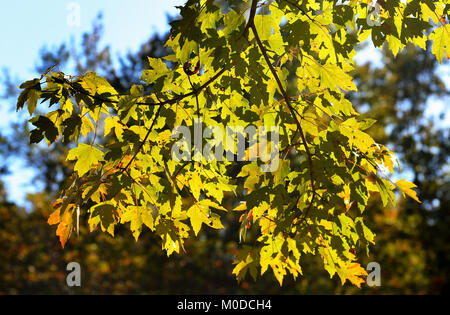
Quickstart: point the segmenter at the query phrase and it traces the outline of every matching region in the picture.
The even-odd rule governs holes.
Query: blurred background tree
[[[15,294],[97,293],[166,294],[353,294],[357,293],[374,294],[387,293],[436,294],[449,292],[450,259],[449,236],[449,126],[442,122],[444,117],[428,118],[425,114],[432,98],[449,99],[449,90],[439,77],[438,65],[431,53],[409,48],[395,58],[383,51],[383,65],[375,69],[371,63],[358,67],[355,74],[359,91],[348,96],[363,115],[379,121],[369,131],[377,142],[385,143],[398,154],[403,169],[419,187],[420,204],[402,198],[396,205],[383,209],[379,197],[373,198],[367,212],[369,225],[377,236],[370,257],[365,257],[362,266],[374,261],[380,263],[382,270],[381,287],[363,286],[362,290],[349,286],[342,287],[338,279],[329,279],[317,257],[304,257],[304,275],[296,283],[290,278],[282,288],[274,285],[274,276],[268,273],[255,283],[251,280],[238,284],[232,274],[232,263],[238,240],[234,238],[239,223],[231,216],[225,218],[226,232],[208,231],[200,235],[198,242],[186,244],[186,254],[166,258],[160,248],[160,239],[145,231],[137,244],[129,234],[130,230],[119,228],[114,239],[102,232],[88,233],[86,225],[81,224],[80,235],[71,239],[65,250],[61,249],[53,228],[47,225],[47,219],[52,210],[52,202],[71,170],[64,158],[69,148],[60,142],[50,148],[28,144],[28,126],[25,120],[11,125],[13,132],[0,135],[0,154],[3,158],[25,159],[28,165],[39,171],[33,181],[43,187],[42,192],[27,196],[32,208],[26,210],[10,202],[6,190],[0,185],[0,293]],[[103,30],[101,14],[90,32],[83,35],[80,47],[64,43],[54,49],[42,49],[36,68],[37,75],[55,64],[66,73],[83,73],[95,71],[106,77],[119,92],[126,92],[132,84],[139,83],[140,72],[146,67],[147,57],[160,57],[168,54],[164,45],[166,36],[155,35],[142,45],[139,51],[123,56],[116,67],[112,60],[109,47],[100,47]],[[72,261],[80,262],[82,269],[82,288],[68,288],[66,284],[66,265]],[[18,90],[16,82],[5,69],[3,78],[5,91],[2,101],[13,109]],[[8,164],[4,163],[0,165],[0,175],[8,172]],[[81,222],[87,222],[87,218],[81,218]]]

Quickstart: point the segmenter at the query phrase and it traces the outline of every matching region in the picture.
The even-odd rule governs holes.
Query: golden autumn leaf
[[[422,202],[418,199],[417,194],[412,188],[416,188],[417,187],[414,183],[406,181],[407,180],[401,179],[396,182],[396,185],[398,188],[400,190],[405,194],[412,198],[418,202],[420,203]]]
[[[48,224],[51,225],[55,225],[59,223],[61,219],[60,216],[60,209],[58,209],[51,214],[48,219]]]
[[[361,267],[359,263],[349,263],[344,266],[344,268],[338,268],[337,272],[341,280],[343,286],[347,279],[348,280],[354,285],[360,288],[361,284],[365,282],[364,276],[367,276],[367,273],[365,269]]]
[[[72,214],[68,208],[62,217],[61,221],[58,226],[56,233],[57,236],[59,236],[62,247],[64,248],[67,241],[70,236],[70,232],[71,234],[73,220],[72,219]]]

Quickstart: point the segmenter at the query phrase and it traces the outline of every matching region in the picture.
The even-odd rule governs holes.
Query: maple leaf
[[[429,39],[433,41],[433,45],[432,52],[436,57],[440,64],[441,63],[445,55],[448,60],[450,57],[450,24],[446,24],[436,29],[430,34]]]
[[[336,86],[345,91],[355,91],[357,90],[356,86],[353,81],[352,77],[346,73],[343,69],[338,66],[334,64],[327,64],[322,66],[318,66],[321,80],[321,85],[325,88],[329,88],[333,90],[337,90]]]
[[[219,215],[210,211],[210,207],[226,211],[226,209],[218,205],[212,201],[207,199],[203,199],[192,206],[187,212],[187,214],[190,219],[191,224],[193,228],[195,235],[198,235],[199,232],[203,223],[215,229],[219,229],[223,228]]]
[[[107,202],[100,203],[96,205],[90,209],[91,214],[89,220],[90,230],[92,231],[100,224],[102,231],[107,231],[110,235],[114,236],[114,228],[118,214],[116,207],[111,201]]]
[[[418,202],[421,203],[417,196],[417,193],[413,190],[410,188],[416,188],[417,186],[413,183],[407,181],[403,179],[401,179],[396,182],[396,185],[398,188],[400,190],[405,194],[412,198]]]
[[[119,117],[108,117],[105,119],[104,134],[106,136],[111,133],[112,129],[114,129],[115,134],[118,139],[121,140],[123,132],[126,128],[120,121]]]
[[[49,216],[48,220],[48,224],[51,225],[55,225],[59,223],[61,221],[60,210],[63,200],[61,199],[57,199],[53,204],[53,209],[55,209],[55,211]]]
[[[48,219],[48,224],[50,225],[54,225],[58,224],[61,220],[60,215],[60,208],[52,213]]]
[[[360,288],[362,283],[365,283],[365,278],[364,280],[363,276],[367,276],[367,273],[365,269],[361,267],[359,263],[347,263],[343,268],[339,268],[338,267],[337,272],[341,280],[343,286],[347,279],[348,280],[354,285]]]
[[[56,234],[60,238],[60,242],[63,248],[64,248],[67,241],[70,235],[72,228],[72,213],[67,209],[62,217],[57,229]]]
[[[185,239],[192,236],[191,227],[181,221],[189,220],[195,235],[199,234],[204,224],[215,229],[224,229],[220,217],[210,209],[226,211],[222,202],[232,205],[232,192],[238,205],[230,215],[243,211],[238,240],[252,227],[252,237],[264,246],[245,247],[235,262],[234,273],[240,282],[248,271],[255,278],[259,267],[262,275],[270,266],[280,286],[288,272],[295,278],[301,273],[300,252],[320,254],[331,278],[338,273],[343,285],[347,280],[359,288],[366,272],[356,261],[354,251],[347,251],[358,243],[367,247],[375,242],[375,236],[364,223],[363,212],[367,205],[370,192],[379,192],[384,206],[390,202],[395,205],[394,185],[388,180],[375,176],[377,165],[383,165],[394,174],[393,154],[364,132],[376,121],[368,119],[360,121],[346,92],[357,90],[353,77],[355,46],[371,36],[377,47],[386,42],[395,56],[409,43],[426,50],[426,39],[434,40],[432,51],[440,62],[449,55],[450,27],[438,18],[444,14],[444,1],[380,1],[389,18],[383,13],[383,26],[367,29],[360,3],[369,4],[371,0],[353,1],[347,4],[321,6],[310,1],[301,7],[274,0],[268,11],[262,8],[247,18],[233,8],[227,14],[209,0],[199,7],[196,1],[188,1],[181,9],[180,20],[172,22],[170,37],[166,44],[173,54],[162,58],[148,58],[148,67],[140,78],[148,86],[133,85],[128,94],[121,95],[103,78],[92,72],[72,79],[63,73],[45,72],[40,78],[22,83],[16,109],[22,109],[27,102],[32,124],[37,128],[31,131],[30,143],[38,143],[45,139],[49,145],[62,136],[64,142],[78,141],[79,136],[105,136],[106,155],[92,144],[80,144],[68,152],[67,161],[75,161],[74,172],[48,219],[49,225],[58,225],[57,232],[63,248],[71,234],[73,210],[90,203],[89,224],[91,231],[98,226],[113,236],[116,224],[128,223],[136,241],[145,225],[162,238],[162,249],[169,255],[182,249]],[[202,164],[171,160],[172,130],[178,126],[186,126],[197,137],[196,125],[212,127],[221,132],[226,148],[215,146],[219,153],[226,150],[227,160],[211,161],[194,149],[195,157],[201,157]],[[261,167],[264,153],[274,146],[274,140],[255,135],[260,141],[250,141],[224,132],[230,127],[249,127],[281,126],[279,137],[284,157],[276,171],[266,173]],[[413,183],[400,179],[396,185],[405,194],[419,202]],[[43,116],[33,113],[41,100],[60,107]],[[335,202],[321,202],[334,195],[344,199],[346,212],[339,214],[334,211]],[[234,154],[240,163],[239,144],[244,144],[246,164],[237,175]],[[333,232],[333,237],[320,237],[302,232],[306,223],[310,229]],[[318,209],[329,214],[329,219],[316,220]],[[298,92],[288,88],[295,72]],[[355,218],[348,217],[353,205],[360,210]],[[356,24],[361,31],[350,34],[346,28]],[[192,117],[202,115],[203,124],[193,124]],[[258,0],[244,1],[256,9]],[[193,196],[194,201],[185,202],[185,196]],[[432,27],[428,22],[430,18],[439,26]],[[93,172],[100,165],[105,165],[101,172]],[[296,238],[284,238],[292,233]],[[102,125],[105,132],[98,132]]]
[[[160,59],[153,58],[149,57],[148,60],[149,65],[151,69],[152,70],[147,70],[143,71],[143,75],[140,79],[148,84],[154,83],[158,78],[166,74],[170,73],[170,72],[167,68],[166,64]]]
[[[75,164],[74,170],[77,172],[80,177],[87,173],[93,165],[97,165],[101,161],[103,160],[103,152],[90,145],[80,143],[78,147],[70,150],[66,160],[78,160]]]
[[[138,240],[140,234],[142,229],[142,225],[144,224],[153,231],[154,227],[153,217],[150,210],[144,208],[142,207],[132,206],[127,208],[127,211],[122,214],[121,219],[121,223],[130,222],[130,228],[136,241]]]

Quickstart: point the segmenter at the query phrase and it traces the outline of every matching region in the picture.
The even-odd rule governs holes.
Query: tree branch
[[[289,0],[283,0],[286,2],[291,5],[295,7],[302,12],[302,14],[306,16],[310,21],[315,22],[315,20],[310,17],[305,11],[304,9],[303,9],[297,4]]]
[[[157,103],[154,103],[155,106],[160,106],[156,114],[152,124],[146,135],[144,139],[141,143],[138,149],[126,166],[122,170],[122,172],[128,168],[132,163],[135,159],[148,139],[150,135],[164,105],[168,104],[172,104],[177,102],[189,96],[195,95],[197,97],[198,93],[208,86],[224,73],[227,69],[225,67],[204,84],[200,87],[187,94],[182,95],[176,98],[170,100]],[[140,103],[135,103],[138,104]]]
[[[169,104],[173,104],[177,102],[182,100],[187,97],[193,96],[197,97],[200,92],[207,87],[223,74],[226,70],[225,65],[224,67],[199,88],[195,89],[189,93],[180,95],[172,99],[155,103],[137,102],[136,105],[160,106],[156,114],[151,126],[146,135],[144,139],[130,161],[127,164],[124,168],[121,168],[122,173],[128,169],[128,168],[136,158],[140,151],[147,141],[152,131],[157,119],[159,118],[162,109],[164,105]],[[120,101],[111,100],[107,100],[102,98],[95,95],[92,95],[84,90],[80,90],[75,86],[73,86],[71,82],[68,81],[60,83],[68,83],[76,92],[81,93],[87,96],[99,101],[103,103],[111,103],[118,104]],[[61,80],[57,78],[53,78],[56,82],[60,82]]]
[[[144,139],[141,143],[138,149],[135,153],[132,158],[128,163],[122,170],[122,173],[127,170],[129,166],[130,166],[137,156],[147,141],[151,133],[156,122],[160,115],[162,109],[164,105],[160,105],[153,121],[151,126],[146,135]]]
[[[171,99],[164,101],[155,103],[141,102],[136,102],[136,105],[159,106],[169,104],[173,104],[182,100],[187,97],[194,96],[198,95],[199,93],[213,82],[223,74],[227,70],[225,66],[224,67],[200,87],[186,94],[179,95]],[[81,90],[72,85],[72,83],[68,81],[64,82],[57,78],[51,77],[58,83],[68,83],[76,92],[81,93],[103,103],[109,103],[118,104],[120,101],[104,99],[95,95],[93,95],[83,90]]]
[[[313,203],[315,198],[316,193],[315,188],[315,182],[313,172],[313,167],[312,156],[304,133],[300,122],[297,117],[294,109],[287,94],[277,73],[272,64],[265,48],[260,38],[256,28],[254,24],[251,24],[251,28],[253,32],[258,45],[272,74],[274,77],[290,112],[295,120],[297,127],[297,129],[300,134],[301,139],[306,152],[309,165],[309,169],[310,177],[311,187],[313,194],[310,204],[305,212],[304,217],[306,218]],[[258,2],[257,0],[253,0],[253,4]]]
[[[253,0],[252,3],[249,19],[242,35],[243,36],[245,36],[249,29],[250,28],[254,25],[254,18],[256,14],[257,6],[259,0]]]

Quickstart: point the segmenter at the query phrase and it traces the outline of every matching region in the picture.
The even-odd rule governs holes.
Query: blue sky
[[[39,50],[45,45],[50,48],[59,46],[63,42],[70,43],[72,39],[78,44],[83,33],[91,30],[93,21],[99,12],[103,12],[103,21],[105,31],[102,44],[110,46],[113,56],[122,55],[128,51],[137,51],[142,43],[156,32],[162,33],[168,31],[167,15],[176,15],[179,11],[174,7],[183,5],[186,0],[130,0],[126,1],[110,0],[71,0],[7,1],[0,2],[0,68],[7,67],[10,71],[13,78],[24,80],[32,78],[37,75],[34,70],[39,54]],[[9,165],[12,174],[2,178],[9,192],[9,199],[21,205],[25,205],[25,197],[27,192],[33,192],[40,189],[31,182],[34,171],[26,168],[21,160],[16,160]],[[5,128],[11,120],[18,120],[19,116],[11,112],[10,108],[0,99],[0,127],[6,132]],[[382,65],[380,55],[373,49],[369,48],[360,53],[355,60],[359,63],[370,61],[374,62],[378,66]],[[442,100],[431,100],[427,115],[431,117],[436,115],[446,107]],[[80,21],[79,26],[71,26],[68,21],[77,6],[80,10]],[[441,67],[441,76],[450,89],[450,66]],[[450,115],[447,114],[444,124],[450,127]]]
[[[12,78],[20,80],[26,80],[36,76],[34,69],[39,56],[39,50],[45,45],[50,48],[59,46],[63,42],[69,43],[74,40],[78,43],[83,33],[91,31],[92,23],[99,12],[103,12],[103,21],[105,30],[102,45],[110,45],[114,57],[129,51],[137,51],[142,43],[156,32],[162,33],[168,31],[167,14],[176,15],[179,11],[174,7],[183,5],[186,0],[130,0],[126,1],[108,0],[70,0],[47,0],[27,1],[0,1],[0,69],[4,67],[9,68]],[[24,161],[16,160],[8,162],[11,174],[2,178],[8,191],[8,198],[20,205],[26,205],[25,198],[27,193],[36,191],[40,189],[32,180],[35,170],[25,167]],[[11,112],[11,108],[6,101],[0,99],[0,125],[3,133],[9,132],[6,128],[12,120],[19,120],[24,117]],[[79,26],[71,26],[67,21],[75,12],[74,7],[80,7],[80,21]]]
[[[155,32],[163,32],[168,30],[166,14],[175,15],[178,11],[175,6],[184,4],[184,0],[130,0],[126,1],[108,0],[80,0],[76,1],[62,0],[40,0],[38,1],[2,1],[0,5],[0,30],[1,34],[0,67],[7,66],[20,76],[26,76],[33,75],[33,69],[38,56],[39,49],[45,44],[50,47],[58,45],[65,41],[70,43],[71,37],[79,41],[82,33],[91,30],[92,23],[99,11],[103,11],[105,30],[104,43],[111,44],[113,51],[118,52],[125,52],[129,50],[137,50],[141,44]],[[74,11],[70,9],[70,4],[78,4],[80,9],[80,23],[78,27],[69,25],[67,20]]]

